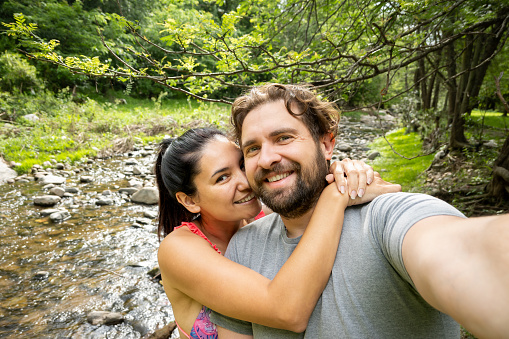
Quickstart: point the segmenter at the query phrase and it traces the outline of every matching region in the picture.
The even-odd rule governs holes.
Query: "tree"
[[[120,48],[108,42],[104,35],[100,35],[103,45],[109,52],[113,62],[96,55],[64,57],[55,50],[59,42],[39,40],[35,29],[24,22],[23,16],[17,16],[15,23],[8,24],[9,33],[20,40],[27,55],[62,66],[78,74],[121,79],[148,79],[169,89],[203,100],[230,103],[238,93],[259,82],[309,83],[344,109],[349,109],[353,103],[369,106],[380,106],[412,92],[418,93],[422,110],[438,106],[440,101],[446,102],[451,123],[449,143],[452,148],[465,146],[467,142],[463,130],[463,115],[471,110],[478,95],[490,62],[505,44],[508,34],[509,5],[506,1],[450,0],[443,1],[431,0],[406,1],[336,0],[240,1],[220,15],[211,12],[205,1],[183,0],[178,3],[167,2],[168,15],[162,23],[159,37],[147,37],[146,28],[120,15],[108,15],[109,22],[125,29],[131,36],[131,40]],[[392,85],[394,80],[408,69],[414,70],[414,83],[397,91]],[[377,97],[360,95],[367,88],[377,87]],[[215,8],[219,10],[224,3],[218,0]],[[441,88],[447,88],[447,96],[441,95]]]

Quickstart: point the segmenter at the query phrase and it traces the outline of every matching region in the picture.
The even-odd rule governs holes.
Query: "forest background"
[[[196,0],[113,0],[68,1],[0,0],[0,20],[3,24],[0,39],[0,153],[21,174],[50,159],[73,162],[83,157],[106,156],[129,150],[136,142],[146,143],[160,141],[164,135],[176,136],[189,127],[208,124],[227,129],[230,102],[253,85],[270,82],[311,84],[322,97],[337,103],[344,115],[357,120],[363,113],[378,117],[388,114],[397,118],[401,129],[395,133],[388,133],[372,145],[383,154],[371,164],[388,180],[403,183],[404,190],[430,193],[454,204],[468,215],[500,213],[509,210],[509,107],[505,101],[509,96],[509,57],[509,1],[464,0],[452,1],[288,0],[284,1]]]

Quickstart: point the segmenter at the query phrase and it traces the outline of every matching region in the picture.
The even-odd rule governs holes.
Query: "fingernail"
[[[364,195],[364,189],[359,189],[358,196],[361,197]]]
[[[345,192],[345,186],[340,186],[340,191],[343,195]]]
[[[369,178],[368,177],[367,182],[368,185],[371,184],[372,180],[373,179]]]
[[[354,189],[350,194],[351,199],[355,199],[357,197],[357,193]]]

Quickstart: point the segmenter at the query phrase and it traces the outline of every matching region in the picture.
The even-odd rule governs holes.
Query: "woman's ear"
[[[184,206],[189,212],[194,213],[199,213],[201,209],[199,205],[196,202],[194,198],[182,192],[177,192],[176,194],[176,198],[178,202]]]
[[[332,133],[328,133],[324,135],[321,138],[320,143],[321,141],[322,150],[325,156],[326,160],[331,160],[333,154],[335,142],[335,137]]]

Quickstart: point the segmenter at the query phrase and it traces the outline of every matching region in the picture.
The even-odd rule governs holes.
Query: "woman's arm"
[[[339,194],[335,184],[331,184],[325,189],[320,198],[306,230],[294,252],[272,281],[252,270],[218,255],[206,241],[188,232],[182,232],[180,237],[167,236],[159,248],[160,269],[165,283],[171,280],[171,286],[177,289],[199,302],[225,315],[268,326],[286,329],[298,332],[304,330],[312,311],[328,280],[335,259],[343,221],[344,211],[350,200],[346,194]],[[380,193],[399,191],[399,186],[387,184],[380,180],[376,181],[368,187],[367,192],[373,191]],[[363,200],[357,197],[358,203]]]

